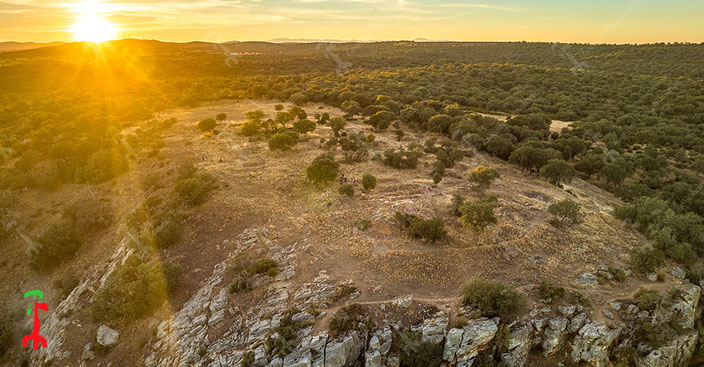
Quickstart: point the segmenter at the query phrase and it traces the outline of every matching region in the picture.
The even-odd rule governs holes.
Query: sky
[[[204,41],[215,42],[277,39],[404,40],[418,39],[469,41],[529,41],[602,43],[704,42],[704,0],[537,0],[533,1],[511,0],[482,1],[382,0],[134,0],[73,1],[0,0],[0,41],[33,41],[38,42],[83,40],[96,27],[120,37],[155,39],[166,41]]]

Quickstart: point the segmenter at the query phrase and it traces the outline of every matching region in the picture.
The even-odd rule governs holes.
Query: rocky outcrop
[[[520,367],[524,366],[528,358],[532,345],[532,326],[529,324],[525,324],[513,327],[508,345],[508,352],[501,354],[501,361],[509,367]]]
[[[608,362],[609,350],[612,344],[620,334],[621,328],[612,329],[606,325],[601,324],[597,322],[592,322],[583,326],[573,340],[571,356],[576,363],[582,361],[599,366],[606,366]]]
[[[678,336],[666,345],[652,351],[645,356],[636,360],[636,367],[665,367],[686,366],[691,358],[697,343],[698,334],[698,330],[692,330],[684,334]]]
[[[124,238],[108,261],[97,264],[87,270],[79,283],[64,300],[59,303],[52,312],[48,313],[48,318],[41,324],[42,336],[51,341],[46,348],[41,348],[36,351],[32,352],[32,358],[36,365],[43,365],[66,358],[71,354],[63,349],[65,330],[70,325],[76,325],[81,326],[80,320],[73,316],[77,310],[86,306],[86,302],[92,302],[95,292],[102,287],[118,266],[124,263],[134,250],[128,247],[129,238]],[[84,355],[92,358],[90,351]]]
[[[373,333],[369,341],[367,350],[365,354],[365,366],[370,367],[379,367],[386,366],[389,359],[389,353],[391,348],[392,338],[392,331],[390,327],[387,327],[382,330],[377,331]]]
[[[450,329],[447,333],[447,339],[444,346],[443,353],[443,360],[450,362],[455,362],[457,366],[470,366],[479,351],[493,339],[498,330],[498,326],[493,320],[482,318],[469,321],[468,325],[462,328],[456,328]]]

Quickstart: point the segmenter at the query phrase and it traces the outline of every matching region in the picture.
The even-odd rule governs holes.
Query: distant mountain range
[[[266,41],[232,41],[224,42],[224,44],[251,43],[251,42],[272,43],[280,44],[281,43],[369,43],[378,42],[380,41],[364,40],[351,40],[329,39],[316,39],[294,38],[277,38]],[[6,42],[0,42],[0,53],[4,52],[21,51],[35,49],[44,47],[64,45],[70,42],[59,42],[61,41],[43,43],[33,42],[22,42],[8,41]],[[197,47],[210,44],[208,42],[200,41],[192,41],[190,42],[172,42],[186,44],[192,47]],[[411,41],[418,42],[447,42],[443,40],[432,40],[424,38],[417,38]],[[173,43],[171,42],[160,42],[163,43]]]
[[[275,43],[337,43],[365,43],[378,42],[380,41],[364,40],[350,40],[328,39],[303,39],[281,38],[275,38],[277,39],[272,39],[266,42]],[[412,41],[417,42],[447,42],[442,40],[434,40],[423,38],[417,38]]]
[[[50,42],[46,43],[24,42],[18,42],[11,41],[7,42],[0,42],[0,52],[6,52],[26,50],[33,49],[50,46],[55,46],[64,44],[66,42]]]

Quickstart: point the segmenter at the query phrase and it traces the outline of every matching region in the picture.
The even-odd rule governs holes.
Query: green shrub
[[[340,308],[332,317],[329,328],[331,336],[336,337],[353,330],[359,330],[361,323],[365,328],[370,329],[372,326],[369,320],[369,311],[365,306],[357,304],[354,304]]]
[[[285,130],[282,132],[277,132],[269,139],[268,144],[270,150],[272,151],[276,150],[287,151],[292,149],[292,147],[298,143],[298,133],[292,130]]]
[[[571,200],[566,198],[550,205],[548,208],[548,212],[554,216],[552,223],[556,225],[556,226],[560,226],[564,224],[565,220],[570,220],[571,223],[578,223],[580,216],[580,206],[575,202]]]
[[[463,304],[475,307],[481,312],[483,316],[490,317],[498,316],[503,319],[514,315],[522,311],[525,306],[525,302],[524,295],[517,290],[512,286],[496,282],[478,279],[474,279],[464,285],[464,293]]]
[[[324,153],[315,158],[311,164],[306,170],[306,176],[308,180],[317,184],[332,182],[336,179],[340,165],[338,161],[337,163],[333,153]]]
[[[212,118],[205,118],[207,119],[200,120],[197,125],[197,126],[200,130],[205,132],[207,131],[211,131],[217,127],[217,122]]]
[[[291,353],[297,347],[297,336],[299,331],[311,325],[311,322],[294,321],[292,316],[300,311],[294,308],[290,308],[283,316],[279,325],[273,330],[279,336],[277,337],[268,336],[266,342],[268,352],[272,355],[277,355],[282,358]]]
[[[176,199],[190,206],[195,206],[204,202],[209,194],[216,186],[216,179],[208,173],[201,173],[192,177],[183,179],[179,179],[173,191]]]
[[[219,121],[224,121],[227,117],[228,116],[224,113],[220,113],[216,115],[216,120]]]
[[[336,302],[351,295],[353,293],[358,290],[357,286],[353,284],[338,284],[335,292],[331,297],[330,295],[329,301],[332,303]]]
[[[405,150],[403,147],[398,150],[394,150],[392,149],[384,151],[383,164],[397,169],[413,169],[417,167],[418,161],[420,157],[420,153],[416,151],[410,150]]]
[[[278,265],[275,260],[268,258],[262,258],[253,262],[247,269],[250,274],[263,274],[265,273],[270,274],[272,269],[276,270]]]
[[[166,216],[159,218],[155,218],[153,238],[155,246],[160,249],[165,249],[176,243],[181,237],[181,226],[179,218],[176,216]]]
[[[230,284],[229,289],[230,294],[234,294],[245,291],[249,291],[251,289],[246,279],[242,278],[238,278]]]
[[[442,239],[446,237],[447,233],[444,228],[444,222],[438,218],[425,219],[411,214],[396,212],[395,216],[396,220],[401,227],[406,230],[407,233],[412,236],[428,242],[434,242]]]
[[[113,222],[113,207],[109,202],[91,199],[86,199],[74,203],[66,209],[65,216],[73,220],[78,230],[99,230],[107,228]]]
[[[538,288],[538,294],[541,299],[550,299],[554,302],[559,298],[565,295],[565,289],[562,287],[555,286],[546,280],[542,280]]]
[[[483,192],[490,187],[494,180],[495,180],[501,176],[496,170],[491,167],[485,166],[480,165],[473,171],[469,174],[468,178],[469,182],[474,183],[476,186],[473,187],[476,191]]]
[[[478,201],[466,201],[459,206],[457,210],[461,215],[459,220],[463,226],[469,226],[478,231],[481,231],[487,228],[488,226],[497,224],[498,220],[494,215],[495,201],[493,200],[480,200]]]
[[[355,222],[354,226],[361,231],[366,231],[371,225],[371,221],[368,219],[360,219]]]
[[[540,176],[545,178],[551,183],[558,186],[563,182],[569,183],[574,178],[576,174],[576,170],[572,165],[565,161],[561,159],[553,159],[549,161],[548,160],[547,164],[540,169]]]
[[[45,232],[43,232],[37,240],[37,247],[32,250],[30,257],[30,266],[36,270],[50,270],[70,259],[74,256],[81,246],[81,242],[78,237],[74,222],[69,219],[62,219],[52,224]]]
[[[149,315],[163,304],[167,300],[169,289],[175,289],[175,280],[169,280],[166,276],[176,276],[172,265],[165,265],[160,262],[142,262],[137,256],[133,255],[126,260],[124,265],[118,267],[105,284],[96,293],[94,302],[91,307],[91,314],[94,321],[99,322],[104,322],[122,318],[130,320],[137,319]]]
[[[442,356],[443,348],[441,344],[427,343],[422,343],[420,334],[410,331],[404,331],[400,336],[400,365],[406,367],[438,367],[442,362]]]
[[[656,269],[664,264],[664,255],[661,250],[648,246],[633,249],[630,254],[631,261],[636,271],[645,274],[655,272]]]
[[[305,119],[293,122],[293,129],[300,134],[306,134],[315,130],[316,126],[317,125],[313,122],[309,120]]]
[[[338,189],[338,193],[342,195],[346,195],[346,196],[350,197],[354,196],[354,186],[351,184],[342,184]]]
[[[377,180],[376,177],[371,174],[364,174],[362,178],[362,184],[364,189],[366,190],[370,190],[375,189],[377,184]]]
[[[641,288],[634,297],[635,304],[637,305],[639,309],[644,310],[651,312],[655,311],[658,307],[666,305],[667,301],[665,295],[653,290],[649,290],[645,288]]]
[[[243,358],[241,362],[241,367],[250,367],[254,365],[255,357],[255,355],[253,351],[247,351],[243,353]]]

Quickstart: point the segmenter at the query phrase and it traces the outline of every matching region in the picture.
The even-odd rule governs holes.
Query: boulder
[[[598,279],[594,274],[587,272],[580,274],[574,281],[575,284],[583,286],[594,286],[598,285]]]
[[[97,331],[97,343],[105,347],[110,347],[114,345],[118,342],[120,334],[115,330],[110,328],[105,325],[101,325]]]

